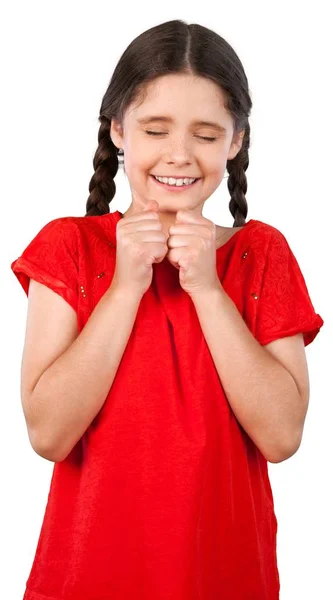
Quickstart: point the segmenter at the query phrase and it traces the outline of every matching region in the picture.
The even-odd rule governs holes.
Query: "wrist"
[[[132,287],[127,287],[123,284],[119,284],[117,280],[113,279],[113,280],[108,290],[108,293],[119,298],[122,302],[127,303],[134,304],[140,304],[143,294]]]
[[[193,302],[198,302],[203,299],[206,301],[208,301],[217,297],[227,295],[221,284],[219,280],[218,282],[210,286],[201,289],[197,289],[189,294]]]

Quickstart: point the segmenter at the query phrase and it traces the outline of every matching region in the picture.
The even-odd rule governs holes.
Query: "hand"
[[[133,208],[132,213],[118,221],[116,231],[117,244],[116,257],[116,265],[112,285],[128,290],[129,294],[134,296],[138,293],[141,297],[151,285],[153,274],[153,263],[160,263],[164,258],[168,250],[166,242],[166,236],[162,230],[162,225],[159,214],[159,204],[154,198],[142,198],[132,187],[133,201]]]
[[[218,277],[216,269],[216,227],[214,223],[200,215],[196,215],[192,210],[181,210],[177,212],[175,224],[169,228],[169,236],[167,243],[169,250],[166,255],[171,264],[180,270],[179,279],[180,285],[189,295],[193,296],[216,287],[221,288],[221,283]]]

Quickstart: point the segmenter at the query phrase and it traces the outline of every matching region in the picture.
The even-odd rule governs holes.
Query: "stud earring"
[[[124,164],[124,153],[123,149],[119,148],[117,153],[118,161],[119,166],[122,167]]]

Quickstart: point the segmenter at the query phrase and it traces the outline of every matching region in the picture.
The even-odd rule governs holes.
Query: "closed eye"
[[[210,137],[200,136],[196,136],[199,137],[201,139],[212,142],[216,140],[218,138],[214,137]],[[145,132],[149,135],[164,135],[164,132],[157,132],[147,131]]]

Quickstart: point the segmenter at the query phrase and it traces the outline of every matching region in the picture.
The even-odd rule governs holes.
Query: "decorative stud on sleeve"
[[[254,292],[251,293],[251,294],[254,299],[257,300],[258,299],[258,295]]]

